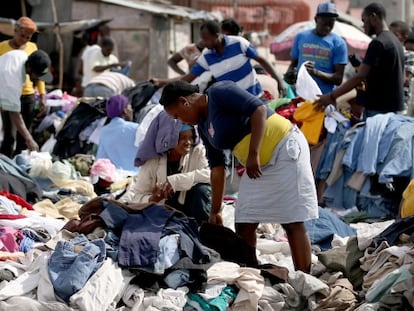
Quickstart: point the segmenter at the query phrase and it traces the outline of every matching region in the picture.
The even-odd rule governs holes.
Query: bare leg
[[[258,223],[236,223],[235,226],[236,233],[244,240],[245,240],[247,244],[255,248],[256,246],[256,230],[258,226]]]
[[[283,227],[286,232],[290,247],[293,261],[295,269],[302,271],[306,273],[310,273],[311,263],[311,247],[309,238],[307,232],[306,228],[303,222],[297,222],[299,223],[282,224]]]

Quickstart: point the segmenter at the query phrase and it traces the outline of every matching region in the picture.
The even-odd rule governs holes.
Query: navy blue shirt
[[[228,149],[232,150],[245,136],[251,132],[250,118],[253,112],[260,106],[266,104],[263,101],[237,86],[236,82],[230,81],[220,81],[211,86],[208,91],[208,115],[206,119],[202,118],[198,124],[198,129],[201,137],[206,148],[206,153],[210,167],[220,166],[225,164],[225,157],[223,150]],[[273,114],[272,109],[268,108],[267,117]]]

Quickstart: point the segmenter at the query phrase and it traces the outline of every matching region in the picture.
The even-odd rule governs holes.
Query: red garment
[[[305,100],[300,97],[299,97],[292,99],[289,103],[289,104],[284,105],[276,109],[275,112],[289,120],[293,123],[296,124],[301,125],[301,123],[296,121],[293,117],[293,115],[297,108],[298,103],[302,102]]]
[[[29,210],[34,210],[34,209],[30,203],[29,203],[19,196],[15,194],[12,194],[5,190],[1,190],[3,191],[0,191],[0,195],[4,196],[9,199],[13,201],[17,204],[28,209]]]
[[[10,214],[0,214],[0,219],[7,219],[12,220],[26,218],[26,216],[22,214],[14,214],[16,215]]]
[[[4,227],[0,228],[0,244],[1,242],[0,250],[3,251],[14,252],[18,252],[19,250],[19,245],[21,241],[22,241],[24,237],[22,232],[13,228],[9,227]]]

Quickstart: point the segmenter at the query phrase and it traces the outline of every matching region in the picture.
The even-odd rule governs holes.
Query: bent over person
[[[37,30],[37,26],[34,21],[27,17],[22,17],[17,20],[14,31],[14,35],[11,39],[2,41],[0,43],[0,56],[10,51],[17,50],[23,51],[28,55],[29,55],[38,49],[36,43],[30,41],[33,35]],[[46,113],[46,91],[44,81],[38,80],[35,84],[30,79],[28,75],[26,75],[26,80],[23,86],[20,99],[21,105],[21,110],[20,112],[27,128],[30,133],[34,117],[35,97],[35,86],[39,94],[39,102],[40,114]],[[5,111],[1,114],[3,125],[3,142],[0,151],[3,154],[9,157],[20,153],[26,147],[24,138],[14,130],[9,112]],[[14,148],[15,141],[17,146]]]
[[[42,80],[49,83],[53,78],[49,70],[51,61],[47,53],[42,50],[38,50],[27,56],[27,53],[21,50],[14,50],[0,56],[0,103],[1,113],[8,112],[10,119],[13,133],[18,131],[22,136],[28,149],[32,151],[38,151],[39,148],[25,124],[21,115],[21,103],[20,99],[22,92],[22,87],[26,80],[26,74],[29,75],[31,81],[35,81]]]
[[[224,150],[229,149],[247,169],[241,179],[238,199],[235,211],[235,232],[250,245],[256,248],[256,230],[259,223],[280,223],[286,231],[293,259],[295,269],[309,273],[311,265],[311,248],[304,221],[318,217],[318,209],[315,186],[310,163],[309,147],[305,138],[298,128],[292,125],[290,121],[270,110],[263,101],[229,81],[218,82],[209,88],[207,95],[198,93],[198,87],[180,80],[165,86],[160,101],[167,113],[172,117],[181,120],[184,124],[198,125],[199,132],[206,148],[211,172],[212,201],[209,222],[215,224],[223,224],[221,209],[225,183],[225,157]]]

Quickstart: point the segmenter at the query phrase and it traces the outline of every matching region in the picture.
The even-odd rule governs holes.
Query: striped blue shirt
[[[262,96],[262,88],[257,79],[255,71],[251,63],[250,59],[255,59],[258,55],[256,48],[251,45],[246,39],[238,36],[224,36],[225,47],[222,54],[218,53],[215,49],[204,49],[202,53],[197,60],[191,69],[191,73],[199,77],[204,72],[209,70],[217,81],[232,80],[240,87],[246,90],[256,96]]]

